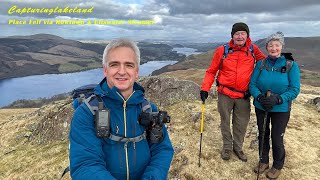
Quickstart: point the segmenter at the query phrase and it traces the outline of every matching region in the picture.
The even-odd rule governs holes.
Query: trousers
[[[223,144],[223,150],[232,150],[232,147],[236,151],[242,151],[243,144],[246,131],[248,123],[250,119],[250,98],[244,99],[233,99],[221,93],[218,93],[218,111],[220,115],[221,122],[220,127],[222,136]],[[230,124],[231,116],[232,112],[232,125]],[[231,131],[231,125],[232,127],[232,134]]]
[[[263,140],[263,144],[261,162],[264,163],[268,164],[269,162],[270,140],[270,131],[271,133],[272,146],[273,162],[273,167],[279,170],[283,168],[284,163],[285,159],[285,149],[283,140],[285,132],[290,116],[290,111],[288,112],[269,112],[267,116],[265,132],[264,139],[262,140],[263,127],[263,123],[265,114],[265,111],[255,108],[256,115],[257,119],[257,123],[259,132],[259,155],[261,150],[262,142]],[[270,121],[271,123],[271,130],[270,127]]]

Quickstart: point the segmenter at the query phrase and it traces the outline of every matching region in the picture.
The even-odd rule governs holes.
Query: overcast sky
[[[229,40],[232,25],[237,22],[244,22],[248,24],[250,29],[250,36],[253,41],[263,38],[277,31],[282,31],[286,37],[301,37],[320,36],[320,0],[269,0],[265,1],[253,0],[147,0],[48,0],[4,0],[0,2],[0,23],[1,25],[0,36],[27,35],[42,33],[47,33],[57,35],[65,38],[78,39],[97,39],[108,40],[120,37],[127,37],[136,40],[154,39],[159,40],[183,40],[193,42],[224,42]],[[86,21],[91,20],[137,20],[154,20],[155,24],[149,25],[96,25],[92,24],[78,25],[44,25],[43,23],[39,25],[16,25],[8,24],[9,20],[15,20],[27,20],[36,19],[57,21],[57,19],[62,20],[75,20],[77,19]],[[63,8],[68,7],[89,8],[94,7],[92,13],[88,14],[68,13],[70,14],[54,14],[36,13],[20,14],[16,13],[8,14],[8,10],[14,6],[21,9],[24,8]]]

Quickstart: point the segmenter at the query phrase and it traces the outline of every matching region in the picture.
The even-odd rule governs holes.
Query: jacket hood
[[[105,78],[95,87],[94,92],[96,95],[100,95],[102,97],[106,97],[112,99],[114,103],[118,103],[122,104],[125,99],[119,89],[116,87],[115,86],[111,88],[107,85],[107,79]],[[131,95],[127,102],[127,104],[141,104],[144,98],[144,92],[145,92],[144,88],[137,83],[135,81],[133,88],[134,93]]]

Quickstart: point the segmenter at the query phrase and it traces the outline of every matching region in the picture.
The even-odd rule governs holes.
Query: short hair
[[[114,40],[109,43],[104,50],[102,61],[102,64],[103,66],[106,65],[107,61],[107,57],[111,50],[121,47],[126,47],[131,48],[134,52],[137,64],[138,64],[138,68],[140,65],[140,51],[136,43],[133,41],[129,39],[124,38],[121,38]]]
[[[270,35],[270,36],[267,37],[266,41],[266,45],[270,44],[269,43],[269,42],[274,41],[279,41],[282,45],[283,46],[285,45],[284,38],[284,34],[281,32],[279,31],[275,33]]]

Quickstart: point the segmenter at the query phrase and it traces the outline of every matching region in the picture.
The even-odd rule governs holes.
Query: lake
[[[0,107],[8,105],[17,100],[22,99],[31,99],[48,98],[58,94],[70,92],[74,89],[81,86],[86,84],[99,83],[102,79],[104,75],[103,74],[102,68],[95,69],[86,71],[71,73],[57,74],[52,74],[36,75],[18,78],[13,78],[0,81]],[[146,76],[150,75],[153,71],[161,68],[167,65],[173,64],[178,61],[150,61],[140,66],[139,76]],[[174,48],[176,52],[190,55],[190,52],[194,51],[195,53],[196,49],[190,48]]]
[[[78,87],[87,84],[98,83],[102,80],[103,76],[103,69],[101,68],[85,71],[72,73],[56,74],[52,74],[36,75],[18,78],[13,78],[0,81],[0,107],[8,105],[16,100],[23,99],[37,99],[41,97],[51,97],[54,95],[69,92]],[[140,66],[140,76],[146,76],[151,74],[155,70],[159,69],[164,66],[178,62],[176,61],[150,61]]]

